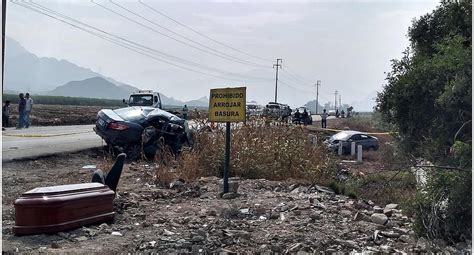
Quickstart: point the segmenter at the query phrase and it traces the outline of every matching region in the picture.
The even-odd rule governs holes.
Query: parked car
[[[328,116],[336,116],[336,111],[334,110],[329,110],[328,112]]]
[[[342,131],[330,137],[325,143],[331,151],[338,151],[339,142],[342,141],[343,154],[349,154],[351,150],[351,143],[354,142],[356,143],[356,149],[358,145],[362,145],[362,150],[378,150],[379,144],[378,138],[358,131]]]
[[[247,116],[258,116],[262,115],[263,111],[263,107],[262,106],[255,103],[248,103],[247,102],[246,107]]]
[[[178,153],[182,146],[192,144],[191,134],[186,120],[180,118],[175,115],[160,109],[151,106],[147,107],[132,106],[115,110],[107,109],[103,109],[98,112],[96,124],[94,131],[105,140],[106,144],[115,151],[126,153],[128,158],[135,159],[141,155],[142,149],[145,155],[155,155],[158,149],[162,148],[166,144],[172,149],[173,153]]]
[[[271,102],[269,102],[266,106],[264,110],[264,116],[271,117],[279,119],[284,119],[290,116],[291,116],[291,109],[288,105],[279,103]]]

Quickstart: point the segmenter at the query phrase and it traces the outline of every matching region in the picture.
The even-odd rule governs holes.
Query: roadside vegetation
[[[393,126],[397,134],[398,145],[405,154],[405,167],[408,171],[412,165],[422,165],[427,177],[427,184],[420,187],[410,206],[416,217],[415,229],[419,235],[431,238],[440,238],[453,243],[472,239],[471,225],[472,211],[472,163],[471,159],[472,147],[472,44],[471,1],[443,1],[436,10],[415,20],[408,32],[411,44],[401,59],[392,61],[392,68],[387,77],[387,83],[377,99],[377,110],[385,122]]]
[[[249,123],[238,128],[233,128],[232,132],[230,176],[252,179],[264,178],[270,180],[286,181],[292,179],[297,179],[302,182],[323,184],[327,185],[333,178],[337,168],[337,162],[329,152],[305,129],[295,126],[285,126],[253,124]],[[180,178],[191,182],[200,177],[211,176],[223,176],[225,129],[209,129],[196,133],[194,140],[195,144],[193,148],[182,152],[177,159],[166,152],[158,153],[155,162],[155,166],[151,170],[150,176],[159,184],[167,185],[172,181]]]

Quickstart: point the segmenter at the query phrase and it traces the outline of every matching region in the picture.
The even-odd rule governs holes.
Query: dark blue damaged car
[[[175,154],[179,152],[183,146],[192,145],[191,133],[187,121],[171,113],[154,107],[138,106],[133,106],[114,110],[110,109],[104,109],[98,112],[96,124],[94,130],[106,143],[109,148],[117,152],[125,152],[130,160],[137,159],[143,152],[147,157],[152,156],[166,144]]]

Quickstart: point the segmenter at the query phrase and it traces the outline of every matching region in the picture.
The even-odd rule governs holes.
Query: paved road
[[[73,152],[102,146],[102,140],[95,133],[92,129],[94,125],[78,125],[74,126],[60,126],[38,127],[31,127],[27,129],[18,130],[10,128],[2,132],[2,162],[22,159],[33,158],[42,156],[58,154],[66,152]]]

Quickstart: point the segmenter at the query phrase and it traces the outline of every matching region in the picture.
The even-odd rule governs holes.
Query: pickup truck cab
[[[162,109],[162,106],[160,94],[151,90],[138,90],[140,91],[134,93],[130,95],[128,102],[124,99],[123,98],[123,102],[129,106],[147,106]]]

